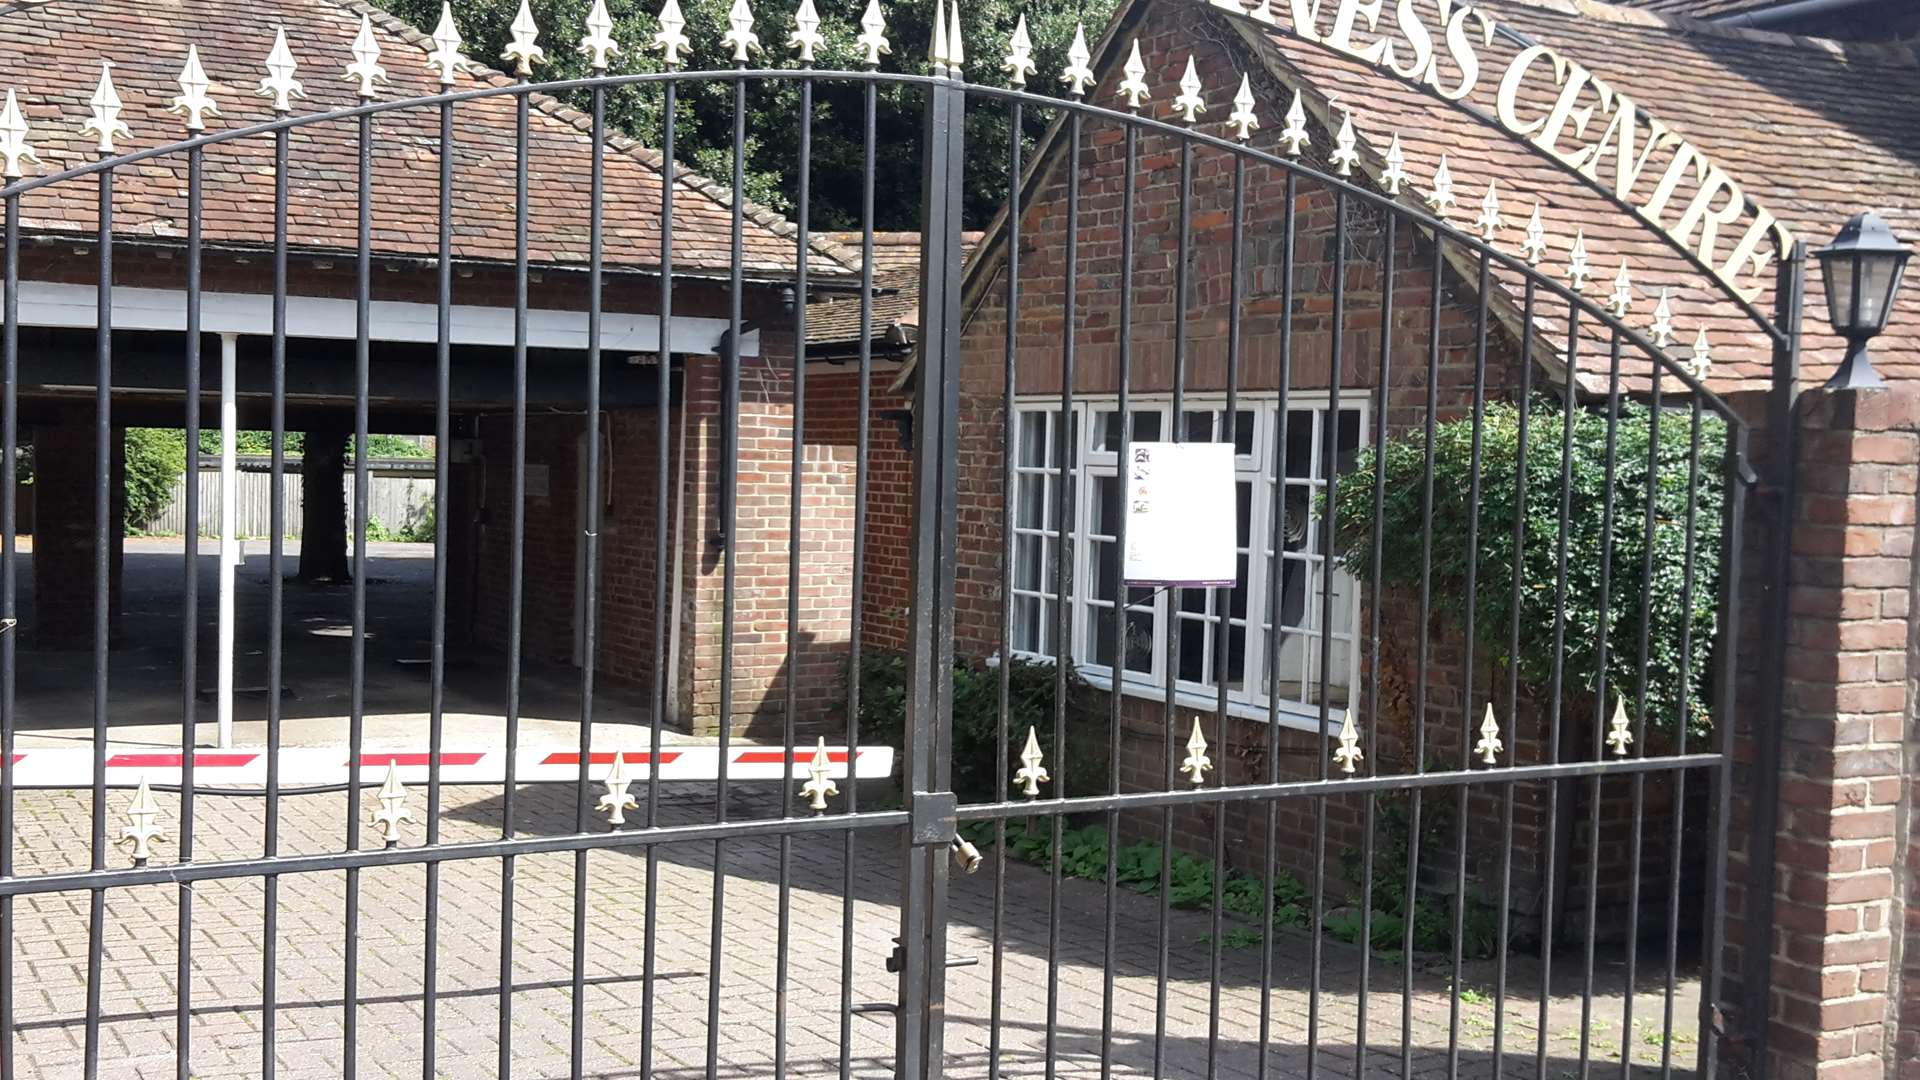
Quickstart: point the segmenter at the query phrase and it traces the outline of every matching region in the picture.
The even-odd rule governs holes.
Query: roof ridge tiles
[[[378,26],[414,46],[430,51],[435,44],[430,36],[403,19],[365,0],[322,0],[346,11],[370,17]],[[733,189],[677,161],[673,166],[674,180],[731,210]],[[535,92],[527,94],[530,103],[544,114],[590,135],[592,128],[591,116],[551,95]],[[857,273],[860,257],[819,230],[809,231],[808,248],[836,265],[843,273]],[[608,131],[607,144],[664,175],[666,162],[663,154],[624,132]],[[782,237],[798,237],[799,227],[779,213],[748,198],[743,203],[744,217]],[[493,86],[511,86],[519,80],[470,57],[465,57],[468,74]]]

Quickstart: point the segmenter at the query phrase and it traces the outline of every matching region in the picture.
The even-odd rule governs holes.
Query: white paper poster
[[[1131,445],[1126,475],[1127,530],[1123,578],[1128,585],[1231,586],[1237,583],[1234,447],[1227,443],[1188,443],[1144,442]]]

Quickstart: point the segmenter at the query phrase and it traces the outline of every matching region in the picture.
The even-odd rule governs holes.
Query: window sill
[[[1318,707],[1282,701],[1278,707],[1277,722],[1281,726],[1309,734],[1320,734],[1322,730]],[[1212,694],[1178,689],[1175,698],[1177,707],[1213,716],[1218,711],[1218,698]],[[1226,712],[1229,716],[1258,723],[1268,722],[1271,717],[1268,706],[1229,701]],[[1121,693],[1128,697],[1165,702],[1165,687],[1123,680]],[[1076,671],[1094,689],[1109,692],[1113,689],[1113,677],[1104,669],[1091,669],[1085,665],[1076,665]],[[1325,735],[1331,739],[1335,736],[1347,713],[1344,707],[1330,707]],[[985,659],[988,666],[997,666],[1000,658],[996,654]],[[1052,663],[1051,657],[1033,657],[1033,662]]]

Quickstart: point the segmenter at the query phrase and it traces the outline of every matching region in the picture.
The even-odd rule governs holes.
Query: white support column
[[[240,561],[237,534],[237,474],[236,459],[237,425],[236,385],[237,334],[222,334],[220,409],[221,448],[220,453],[221,494],[220,501],[217,701],[218,745],[222,748],[233,747],[233,723],[236,571]]]

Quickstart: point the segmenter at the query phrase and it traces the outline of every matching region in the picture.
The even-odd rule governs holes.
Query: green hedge
[[[1726,429],[1721,419],[1703,414],[1699,434],[1698,488],[1692,511],[1694,578],[1690,591],[1683,581],[1693,436],[1691,409],[1661,411],[1657,469],[1649,470],[1650,410],[1633,402],[1620,405],[1613,470],[1607,471],[1607,419],[1605,410],[1575,409],[1569,482],[1563,483],[1564,411],[1543,398],[1525,410],[1508,402],[1487,405],[1483,422],[1475,616],[1478,656],[1517,663],[1522,683],[1538,692],[1549,687],[1553,668],[1561,500],[1569,495],[1564,687],[1569,694],[1599,691],[1603,550],[1611,550],[1605,634],[1607,645],[1607,697],[1634,695],[1640,677],[1639,638],[1644,604],[1651,618],[1646,673],[1649,721],[1671,730],[1683,702],[1694,734],[1705,733],[1719,588]],[[1382,571],[1386,587],[1417,591],[1421,583],[1426,435],[1417,431],[1388,440],[1383,455],[1365,451],[1337,487],[1335,525],[1340,556],[1363,581],[1371,576],[1375,471],[1382,456],[1386,473]],[[1465,619],[1473,425],[1469,416],[1437,424],[1433,450],[1432,587],[1437,610]],[[1519,655],[1507,655],[1511,632],[1518,448],[1523,422],[1527,432]],[[1643,574],[1649,478],[1654,478],[1653,576]],[[1691,626],[1691,664],[1683,666],[1682,637]],[[1611,531],[1603,530],[1604,503],[1612,493]]]
[[[998,798],[995,748],[999,722],[1000,668],[980,661],[957,660],[953,672],[952,788],[964,802],[987,802]],[[1052,748],[1057,696],[1056,668],[1050,663],[1014,659],[1009,666],[1008,742],[1009,786],[1014,771],[1029,728],[1036,730],[1054,781],[1043,787],[1043,796],[1058,797],[1061,776]],[[889,650],[868,650],[862,654],[859,720],[862,741],[903,747],[907,693],[905,654]],[[1096,717],[1092,688],[1076,674],[1069,672],[1066,794],[1083,795],[1106,791],[1107,741],[1103,714]]]
[[[129,531],[145,530],[167,505],[174,484],[183,473],[186,465],[185,432],[181,429],[147,428],[127,428],[125,434],[125,481],[126,501],[125,528]]]

